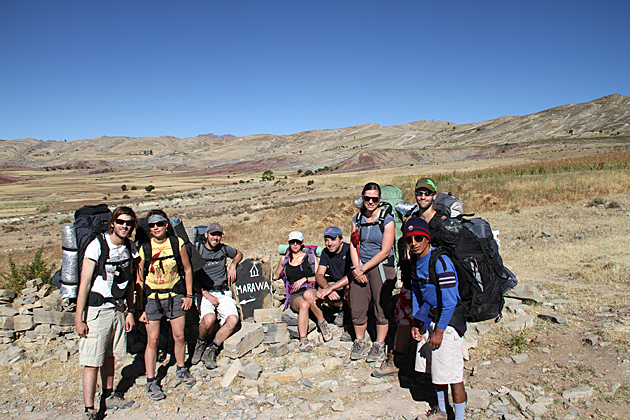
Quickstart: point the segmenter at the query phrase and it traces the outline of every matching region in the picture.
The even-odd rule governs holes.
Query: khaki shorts
[[[431,349],[428,342],[429,336],[429,331],[426,331],[422,339],[418,344],[415,370],[420,372],[431,373],[432,383],[438,385],[443,385],[459,383],[463,381],[463,372],[464,364],[462,350],[464,340],[452,326],[448,326],[443,334],[443,341],[438,349]],[[431,331],[434,327],[434,323],[431,323]]]
[[[127,338],[125,328],[125,318],[122,306],[106,308],[87,307],[87,325],[89,330],[87,337],[81,337],[79,345],[79,364],[92,367],[99,367],[103,365],[105,357],[124,357],[127,352]]]

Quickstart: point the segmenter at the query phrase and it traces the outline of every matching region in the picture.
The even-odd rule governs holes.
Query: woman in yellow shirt
[[[158,345],[160,333],[161,318],[166,317],[171,326],[174,343],[174,352],[177,365],[176,378],[192,387],[196,382],[185,366],[185,340],[184,336],[185,314],[192,304],[192,293],[193,273],[183,240],[177,237],[165,212],[161,210],[150,210],[147,216],[151,240],[140,248],[139,252],[141,260],[138,269],[138,282],[141,286],[147,299],[140,321],[146,323],[147,345],[145,352],[145,366],[147,377],[147,395],[154,400],[162,400],[165,396],[155,378]]]

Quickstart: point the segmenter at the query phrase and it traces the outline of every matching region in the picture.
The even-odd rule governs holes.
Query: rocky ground
[[[216,370],[208,370],[201,364],[190,369],[198,384],[189,388],[174,377],[174,366],[168,357],[160,364],[159,375],[167,399],[156,403],[146,396],[141,333],[130,334],[128,355],[117,363],[117,389],[135,403],[129,409],[105,412],[107,419],[122,419],[131,416],[138,419],[397,419],[411,420],[423,415],[434,398],[427,376],[413,371],[411,362],[396,376],[378,379],[370,375],[377,365],[348,359],[351,343],[338,341],[342,331],[334,325],[335,339],[324,344],[315,328],[309,334],[316,347],[313,352],[301,353],[297,350],[297,341],[289,338],[294,321],[279,309],[271,308],[257,312],[254,323],[243,323],[243,328],[226,342]],[[468,419],[625,419],[630,417],[630,354],[621,344],[604,341],[608,330],[630,332],[630,308],[601,307],[599,313],[589,314],[572,310],[572,301],[543,296],[538,288],[530,286],[517,288],[507,301],[504,319],[470,325],[466,337],[466,384],[468,392]],[[0,360],[0,417],[10,419],[67,419],[80,417],[82,409],[81,368],[78,364],[78,338],[63,311],[55,292],[46,297],[35,283],[20,296],[5,299],[13,302],[1,307],[3,324]]]

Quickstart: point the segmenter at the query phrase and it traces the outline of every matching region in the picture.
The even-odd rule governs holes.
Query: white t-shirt
[[[105,281],[100,274],[96,276],[91,291],[101,294],[105,298],[112,298],[111,289],[117,265],[107,264],[105,266],[107,277]],[[108,261],[113,263],[130,259],[129,252],[124,244],[118,246],[113,244],[108,233],[104,233],[109,249],[109,254]],[[98,263],[101,252],[101,245],[97,237],[87,247],[83,258],[88,258]],[[132,257],[135,259],[140,256],[133,242],[130,241]],[[115,305],[106,302],[100,308],[114,307]],[[131,261],[122,265],[128,268]]]

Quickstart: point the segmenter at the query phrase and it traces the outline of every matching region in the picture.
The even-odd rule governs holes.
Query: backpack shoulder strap
[[[106,275],[105,267],[107,261],[109,257],[109,247],[105,238],[103,234],[98,234],[95,239],[99,241],[101,252],[92,276],[92,285],[98,275]]]
[[[174,235],[168,237],[169,239],[174,259],[175,259],[180,277],[180,281],[185,278],[185,272],[181,258],[180,251],[179,242],[179,238]]]
[[[144,256],[144,263],[143,270],[144,270],[143,274],[145,278],[146,278],[150,264],[152,261],[152,252],[151,243],[150,241],[143,243],[142,248]]]

